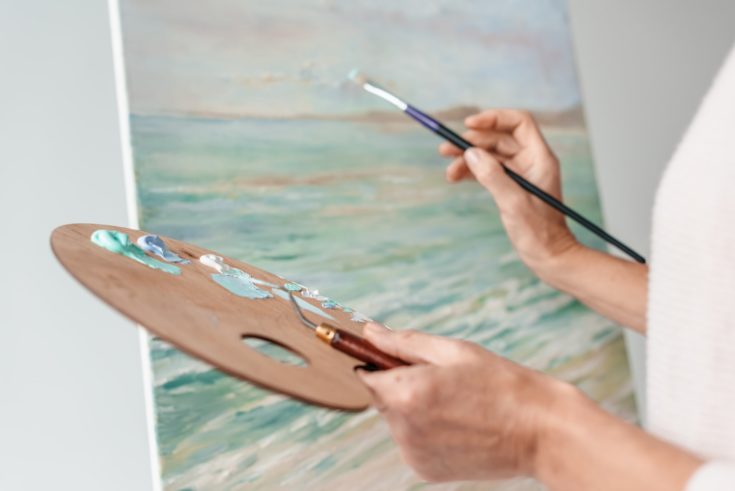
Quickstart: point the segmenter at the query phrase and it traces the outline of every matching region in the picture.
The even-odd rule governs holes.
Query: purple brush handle
[[[405,112],[424,126],[433,131],[438,131],[441,125],[441,124],[426,114],[412,106],[408,104],[404,112]]]

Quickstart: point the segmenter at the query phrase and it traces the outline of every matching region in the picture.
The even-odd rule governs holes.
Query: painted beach
[[[410,328],[470,340],[516,361],[573,382],[609,410],[628,419],[635,419],[631,383],[620,329],[572,299],[540,283],[519,260],[506,237],[491,197],[473,181],[450,185],[443,179],[446,162],[436,154],[437,138],[409,121],[336,121],[313,119],[275,119],[132,116],[131,124],[141,228],[207,247],[302,283],[395,328]],[[383,422],[374,410],[351,414],[308,406],[233,379],[181,353],[158,340],[149,341],[153,373],[157,436],[164,488],[168,490],[330,490],[487,489],[520,490],[541,489],[526,479],[494,484],[457,483],[431,486],[422,483],[404,466]],[[580,124],[545,125],[544,134],[562,161],[566,202],[598,223],[601,219],[587,134]],[[591,246],[602,247],[600,241],[575,228],[580,238]]]

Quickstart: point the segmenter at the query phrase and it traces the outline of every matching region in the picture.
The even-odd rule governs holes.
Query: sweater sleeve
[[[701,466],[692,476],[688,482],[685,491],[731,491],[735,490],[735,463],[722,461],[710,461]]]

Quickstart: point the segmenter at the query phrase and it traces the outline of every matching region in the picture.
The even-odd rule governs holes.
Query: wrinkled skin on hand
[[[381,350],[415,364],[382,372],[360,372],[362,379],[373,394],[375,405],[384,417],[405,461],[422,478],[429,481],[482,480],[520,475],[533,475],[537,450],[551,424],[553,409],[558,400],[577,390],[541,373],[525,368],[471,343],[411,331],[393,332],[377,324],[368,324],[365,329],[365,337]]]

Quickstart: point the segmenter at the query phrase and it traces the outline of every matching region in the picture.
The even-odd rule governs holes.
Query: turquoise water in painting
[[[634,411],[629,372],[619,329],[570,298],[542,284],[521,264],[508,242],[490,196],[473,182],[449,185],[444,180],[444,161],[435,152],[438,139],[412,123],[378,124],[330,121],[218,120],[135,116],[131,118],[141,229],[202,245],[302,283],[395,328],[414,328],[473,341],[524,364],[573,382],[611,411],[632,420]],[[298,489],[412,489],[423,486],[402,463],[382,421],[374,411],[346,414],[300,404],[226,376],[154,339],[151,346],[158,443],[166,490]],[[601,220],[587,135],[583,129],[545,128],[545,135],[562,160],[566,202],[596,222]],[[439,489],[536,489],[534,484],[519,482],[494,486],[459,483],[431,487]],[[583,242],[601,248],[600,241],[575,228]]]

